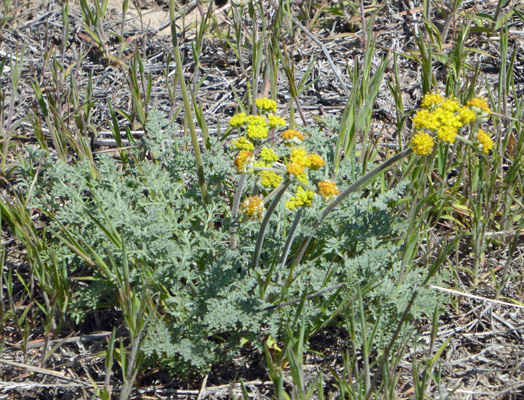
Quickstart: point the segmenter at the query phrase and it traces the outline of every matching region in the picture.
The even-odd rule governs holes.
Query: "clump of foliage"
[[[152,111],[140,147],[130,151],[124,164],[108,154],[97,154],[93,163],[88,160],[67,163],[53,160],[38,150],[31,150],[22,168],[27,188],[33,190],[28,206],[44,211],[50,220],[45,233],[49,245],[41,257],[53,259],[67,270],[71,298],[66,317],[78,323],[93,311],[125,304],[118,300],[121,277],[132,296],[148,304],[148,325],[141,351],[147,361],[169,367],[179,375],[197,369],[204,372],[214,363],[234,356],[246,342],[258,347],[261,332],[277,338],[295,316],[299,301],[280,307],[283,302],[304,299],[308,295],[327,289],[301,305],[309,334],[328,323],[335,323],[342,306],[376,325],[377,350],[383,349],[389,341],[412,294],[428,272],[414,266],[405,270],[395,256],[401,247],[391,239],[404,233],[405,223],[391,214],[391,207],[401,197],[406,182],[387,192],[371,188],[367,196],[354,193],[342,199],[321,226],[313,228],[325,208],[325,202],[300,202],[300,193],[310,190],[308,179],[331,183],[320,175],[330,175],[329,166],[334,164],[335,154],[331,140],[318,129],[310,128],[302,132],[287,130],[288,140],[301,136],[300,147],[286,147],[276,152],[265,147],[259,149],[265,165],[247,164],[230,155],[230,150],[217,139],[210,138],[210,149],[203,154],[203,165],[207,173],[209,202],[204,205],[196,183],[198,178],[187,139],[176,136],[177,127],[166,120],[160,113]],[[275,190],[291,176],[296,192],[285,201],[276,203],[268,225],[260,262],[253,265],[252,256],[260,239],[259,218],[239,220],[231,209],[235,189],[254,198],[260,190]],[[346,157],[330,187],[318,185],[316,190],[329,202],[345,184],[356,180],[360,173],[358,165]],[[282,256],[284,240],[292,232],[296,238],[312,238],[302,262],[296,263]],[[421,293],[411,311],[413,319],[432,311],[440,304],[436,296],[420,288]],[[239,185],[240,177],[230,173],[232,163],[241,172],[254,172],[246,177],[246,185]],[[234,247],[230,242],[232,227],[240,240]],[[238,138],[232,146],[248,146],[251,141]],[[278,153],[284,158],[287,168],[278,169]],[[259,210],[251,212],[248,204],[243,211],[258,218]],[[360,295],[365,307],[352,307]],[[297,227],[291,228],[298,212],[302,218]],[[294,172],[291,163],[301,168],[300,174]],[[41,163],[40,172],[35,174],[35,163]],[[299,251],[295,244],[290,254]]]

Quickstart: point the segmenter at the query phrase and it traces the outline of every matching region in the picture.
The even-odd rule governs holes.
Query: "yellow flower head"
[[[265,209],[263,202],[262,196],[249,196],[243,201],[241,208],[242,213],[246,215],[250,218],[256,219],[254,218],[262,219]]]
[[[247,129],[247,134],[250,139],[255,140],[265,139],[268,135],[267,122],[264,116],[255,116],[251,115],[246,118],[248,124]]]
[[[254,150],[254,146],[252,142],[248,141],[245,137],[241,137],[231,142],[231,148],[237,151],[243,150],[247,150],[250,151]]]
[[[264,147],[261,151],[260,156],[263,160],[269,164],[271,164],[277,161],[278,161],[279,157],[277,156],[272,148],[268,148]]]
[[[307,185],[308,183],[309,185],[309,181],[307,173],[303,173],[303,174],[297,176],[296,178],[297,180],[302,182]]]
[[[257,167],[264,168],[270,167],[270,165],[268,165],[262,160],[257,160],[259,161],[254,161],[252,164],[253,167]]]
[[[447,111],[449,111],[453,113],[459,111],[461,106],[460,105],[456,99],[452,98],[446,98],[440,105],[439,107]]]
[[[414,136],[412,140],[413,151],[419,155],[426,155],[431,153],[434,145],[434,141],[432,137],[428,134],[419,130]]]
[[[281,136],[285,143],[285,144],[292,145],[300,145],[301,143],[304,139],[304,135],[300,132],[296,130],[289,129],[282,132]]]
[[[453,103],[450,103],[450,108],[440,107],[436,109],[432,112],[432,116],[438,121],[438,126],[437,130],[443,127],[450,127],[458,129],[462,127],[463,125],[459,115],[451,108],[454,108]],[[460,106],[458,110],[456,111],[460,110]]]
[[[265,117],[264,116],[256,115],[250,115],[246,117],[246,122],[247,120],[248,125],[254,125],[267,127],[267,121]]]
[[[339,194],[339,191],[335,183],[328,180],[324,180],[319,182],[318,181],[317,185],[319,189],[319,193],[324,199],[328,201],[332,199],[334,196]]]
[[[476,120],[476,114],[474,111],[467,107],[461,107],[459,111],[459,117],[462,122],[464,125],[469,124],[474,121]]]
[[[323,160],[321,156],[315,153],[312,153],[308,155],[308,157],[310,161],[310,167],[312,170],[316,170],[324,166],[325,165],[325,161]]]
[[[473,109],[473,108],[477,108],[486,113],[491,114],[492,111],[487,103],[486,99],[481,97],[477,97],[472,99],[467,102],[467,106]]]
[[[488,120],[489,116],[492,112],[487,102],[484,98],[477,97],[467,101],[467,105],[472,111],[476,113],[477,120],[480,122],[484,122]]]
[[[282,118],[274,115],[273,114],[270,114],[267,116],[268,120],[268,125],[270,129],[274,129],[278,128],[283,127],[286,125],[286,121]]]
[[[259,111],[260,112],[266,114],[270,112],[275,113],[277,108],[277,105],[275,101],[267,98],[260,98],[255,100],[255,103]]]
[[[430,92],[425,95],[421,103],[421,107],[428,109],[433,109],[437,107],[443,102],[444,98],[439,94],[435,92]]]
[[[234,128],[238,128],[242,126],[246,121],[247,118],[246,117],[245,113],[240,113],[235,115],[234,115],[229,122],[229,125]]]
[[[443,142],[454,143],[455,140],[457,135],[457,130],[455,127],[448,125],[443,125],[438,129],[437,134],[438,138]]]
[[[310,167],[311,163],[311,161],[309,158],[305,149],[301,147],[298,147],[291,150],[290,160],[293,164],[294,163],[298,164],[306,168]]]
[[[436,130],[440,126],[440,122],[438,116],[435,112],[430,111],[426,109],[422,109],[416,113],[416,114],[412,119],[414,126],[415,130],[420,130],[424,129],[431,130]]]
[[[303,207],[311,207],[314,196],[314,192],[308,190],[308,191],[304,190],[301,186],[298,186],[296,196],[289,198],[291,199],[284,204],[288,209],[292,210],[296,208]]]
[[[305,171],[305,167],[297,163],[291,162],[286,165],[286,167],[287,171],[291,174],[297,176],[302,175]]]
[[[276,188],[281,182],[283,178],[279,175],[276,173],[272,171],[261,171],[260,174],[260,181],[259,181],[261,185],[267,188]]]
[[[477,135],[477,139],[479,142],[483,152],[487,155],[491,149],[492,151],[492,149],[494,145],[493,141],[488,134],[481,129],[480,128]]]
[[[253,152],[251,151],[240,151],[237,155],[235,159],[234,164],[236,168],[239,173],[245,173],[247,172],[247,168],[252,164],[254,158],[253,157]]]
[[[249,124],[247,128],[247,136],[253,140],[260,140],[265,138],[268,137],[268,129],[265,127],[261,125],[251,124]]]
[[[460,106],[456,99],[443,98],[439,95],[433,94],[424,96],[423,104],[428,107],[418,111],[412,119],[415,130],[430,131],[441,136],[441,140],[451,142],[455,140],[456,132],[466,124],[472,122],[476,117],[465,107]],[[450,133],[455,130],[455,134]]]

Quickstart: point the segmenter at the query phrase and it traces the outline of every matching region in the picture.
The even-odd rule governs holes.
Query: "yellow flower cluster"
[[[305,148],[301,147],[292,148],[291,153],[289,158],[290,162],[286,166],[289,173],[295,176],[299,179],[303,181],[307,184],[307,174],[301,179],[300,177],[305,174],[306,170],[309,168],[315,170],[323,166],[325,163],[320,155],[314,153],[308,154]]]
[[[243,150],[253,151],[254,150],[254,146],[252,142],[248,141],[245,137],[240,137],[240,138],[231,142],[231,146],[233,149],[238,151]]]
[[[320,155],[315,153],[309,153],[303,143],[305,137],[300,131],[293,129],[285,130],[281,135],[281,142],[286,145],[287,155],[283,163],[273,147],[266,147],[264,139],[268,138],[270,129],[276,129],[286,126],[285,120],[273,114],[277,108],[276,102],[269,99],[264,98],[255,100],[258,111],[257,115],[248,115],[241,113],[234,115],[229,122],[230,128],[242,130],[239,137],[231,142],[231,149],[238,151],[234,160],[234,165],[237,172],[254,174],[259,189],[264,193],[270,190],[278,190],[285,178],[294,180],[294,184],[289,188],[295,192],[285,204],[288,209],[293,210],[298,208],[311,206],[316,193],[329,200],[339,192],[335,184],[327,180],[318,183],[318,189],[309,185],[309,171],[321,169],[326,163]],[[250,218],[262,218],[265,211],[263,196],[249,196],[241,205],[241,211]]]
[[[325,161],[323,160],[321,156],[315,153],[312,153],[308,155],[308,157],[310,161],[310,167],[312,170],[316,170],[324,166],[325,165]]]
[[[267,165],[267,163],[265,161],[261,160],[256,160],[258,161],[254,161],[252,164],[253,167],[266,168],[270,166],[271,165]]]
[[[447,111],[452,112],[458,112],[461,108],[461,106],[456,99],[452,98],[445,98],[439,106],[439,108],[441,108]]]
[[[477,135],[477,139],[479,142],[480,146],[485,154],[489,154],[490,149],[491,151],[494,145],[493,141],[487,133],[481,129],[480,128]]]
[[[476,119],[480,122],[486,122],[492,112],[490,108],[485,99],[480,97],[476,97],[468,101],[467,105],[470,109],[476,113]]]
[[[462,128],[465,122],[461,116],[467,114],[465,110],[461,110],[460,105],[454,100],[445,99],[440,105],[435,107],[431,110],[427,109],[420,110],[412,119],[415,130],[424,130],[436,132],[437,135],[441,141],[452,143],[454,142],[459,129]],[[469,114],[468,119],[472,116]]]
[[[438,128],[437,133],[438,138],[443,142],[454,143],[455,140],[457,135],[457,128],[451,125],[443,125]]]
[[[329,201],[330,199],[339,194],[339,191],[335,183],[328,180],[325,180],[318,182],[317,185],[319,189],[319,193],[324,199]]]
[[[477,97],[472,99],[467,102],[468,107],[470,107],[475,110],[476,109],[478,109],[489,114],[493,113],[492,112],[488,104],[487,103],[486,99],[479,97]]]
[[[291,210],[301,207],[311,207],[315,192],[309,191],[308,189],[307,191],[302,188],[302,186],[297,186],[297,192],[295,197],[291,197],[285,204],[286,207]]]
[[[423,99],[421,105],[421,107],[428,109],[433,109],[439,106],[444,100],[444,99],[441,95],[437,93],[432,92],[425,95]]]
[[[487,115],[491,112],[485,100],[478,98],[473,99],[467,102],[467,106],[462,106],[456,99],[450,98],[444,98],[440,94],[432,92],[425,95],[421,103],[422,109],[416,113],[412,120],[415,132],[412,141],[412,145],[413,151],[419,155],[426,155],[431,153],[436,140],[447,143],[454,143],[459,133],[464,126],[477,122],[482,122],[483,115]]]
[[[305,168],[301,165],[297,163],[289,162],[286,166],[287,171],[291,174],[295,176],[298,176],[304,174],[305,170]]]
[[[282,182],[283,178],[283,177],[272,171],[261,171],[260,175],[260,179],[259,181],[261,185],[267,188],[276,188]]]
[[[263,147],[260,153],[260,157],[266,162],[270,164],[274,163],[274,162],[278,161],[279,157],[277,156],[272,148],[269,148]]]
[[[266,138],[268,135],[267,122],[265,116],[255,116],[251,115],[246,118],[247,124],[247,137],[254,141]]]
[[[413,151],[419,155],[426,155],[431,153],[433,149],[434,143],[433,137],[424,132],[420,131],[414,135],[412,141]]]
[[[308,156],[307,152],[304,148],[300,147],[291,150],[290,161],[293,163],[299,164],[305,168],[309,168],[311,164],[311,161]]]
[[[309,181],[307,173],[303,173],[303,174],[296,176],[296,179],[301,182],[307,185],[309,184]]]
[[[265,113],[265,114],[270,112],[275,113],[277,109],[277,103],[273,100],[266,98],[259,98],[255,100],[255,103],[260,113]]]
[[[241,113],[234,115],[229,122],[229,125],[234,128],[238,128],[242,126],[246,121],[246,117],[245,113]]]
[[[263,202],[262,196],[248,196],[242,204],[242,212],[250,218],[255,218],[262,219],[265,209]]]
[[[251,151],[240,151],[236,156],[234,164],[236,168],[239,173],[246,173],[249,166],[252,164],[253,160],[253,152]]]
[[[259,98],[255,102],[261,115],[247,115],[243,112],[235,115],[229,121],[229,127],[236,129],[243,129],[246,135],[239,138],[231,143],[232,148],[239,151],[245,150],[250,151],[254,150],[257,142],[268,137],[269,129],[276,129],[285,127],[286,123],[285,120],[273,114],[267,114],[270,112],[276,112],[277,106],[275,101],[267,98]]]
[[[270,114],[267,116],[268,120],[268,125],[270,128],[271,129],[275,129],[280,127],[284,127],[286,125],[286,121],[282,118],[274,115],[272,114]]]
[[[303,140],[304,140],[304,137],[302,133],[296,130],[289,129],[284,131],[281,135],[282,139],[283,139],[285,144],[288,145],[300,145]]]

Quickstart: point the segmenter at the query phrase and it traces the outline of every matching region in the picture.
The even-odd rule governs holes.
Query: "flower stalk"
[[[253,257],[252,266],[255,270],[259,265],[261,252],[268,224],[280,200],[288,188],[292,181],[287,177],[278,190],[276,190],[272,193],[275,193],[274,198],[271,204],[268,208],[265,214],[260,227],[254,252]]]

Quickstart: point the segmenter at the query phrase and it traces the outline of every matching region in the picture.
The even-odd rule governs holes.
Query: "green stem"
[[[206,183],[199,145],[191,110],[188,93],[183,75],[181,58],[177,38],[176,24],[174,14],[174,0],[170,0],[169,4],[170,10],[171,33],[175,56],[176,66],[176,74],[180,84],[185,109],[188,117],[187,119],[191,135],[193,149],[195,154],[195,158],[197,166],[197,170],[198,178],[204,204],[208,204],[208,199]]]
[[[279,199],[282,195],[279,193],[281,193],[281,189],[284,185],[289,186],[291,179],[288,176],[280,185],[263,198],[263,203],[264,205],[268,203],[269,201],[270,200],[278,194],[280,195]]]
[[[287,171],[282,169],[278,169],[269,167],[259,167],[253,166],[248,169],[252,169],[254,171],[268,171],[283,175],[283,174],[287,174]]]
[[[235,195],[232,208],[232,221],[234,221],[237,217],[243,190],[246,178],[246,174],[241,174]],[[237,248],[238,244],[236,234],[236,226],[232,226],[230,230],[231,235],[230,240],[230,245],[232,249]]]
[[[286,180],[274,191],[270,195],[274,194],[274,199],[269,207],[266,212],[259,231],[256,244],[255,249],[253,256],[253,260],[252,264],[254,269],[258,267],[259,265],[261,251],[264,240],[265,235],[269,221],[279,202],[285,192],[292,181],[287,177]]]
[[[303,212],[303,208],[301,206],[297,212],[285,245],[280,259],[280,263],[282,264],[282,268],[284,268],[290,249],[300,222],[302,217]]]

